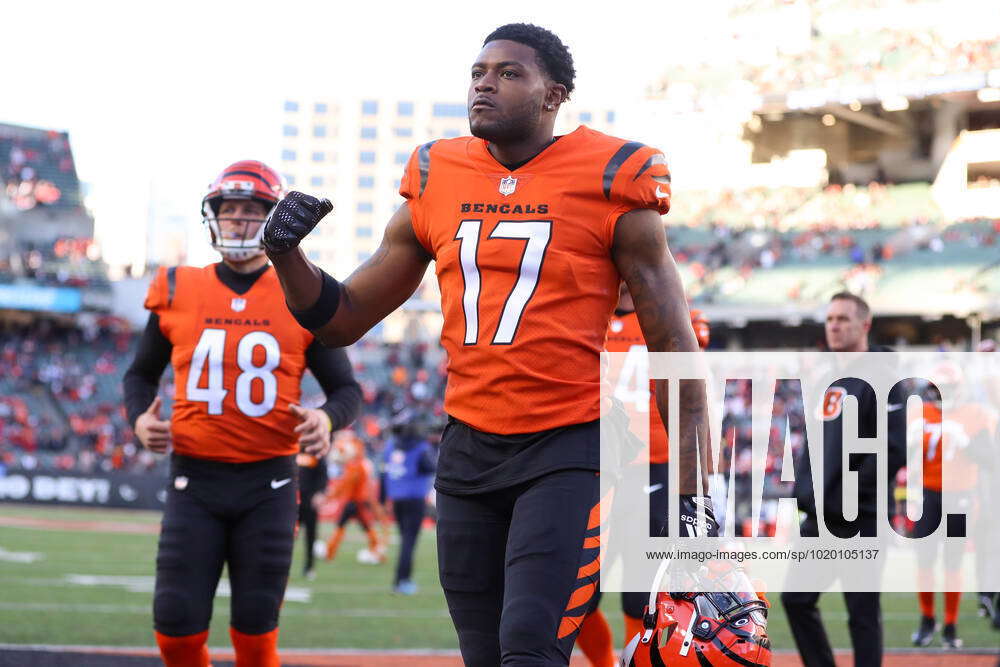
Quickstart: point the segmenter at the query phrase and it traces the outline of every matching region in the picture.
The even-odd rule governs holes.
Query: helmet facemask
[[[208,233],[210,244],[228,261],[243,262],[261,256],[264,252],[262,247],[263,225],[244,225],[247,233],[238,238],[225,234],[218,218],[225,200],[241,200],[258,202],[262,204],[265,217],[285,193],[280,175],[273,169],[260,161],[252,160],[241,160],[228,166],[220,173],[209,187],[209,191],[202,201],[203,222]],[[256,215],[252,220],[257,222]]]
[[[253,181],[227,180],[220,185],[220,193],[213,196],[207,196],[203,201],[202,211],[204,224],[209,234],[209,240],[213,248],[222,254],[225,259],[236,262],[242,262],[261,256],[264,252],[262,243],[264,220],[241,218],[234,219],[245,221],[244,234],[241,238],[226,238],[219,220],[219,211],[224,201],[236,199],[261,202],[268,213],[275,204],[253,196],[254,188]]]

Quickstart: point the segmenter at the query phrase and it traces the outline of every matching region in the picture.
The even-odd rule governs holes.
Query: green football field
[[[123,646],[152,646],[151,607],[158,514],[151,512],[47,508],[0,503],[0,643]],[[295,561],[282,614],[281,645],[287,648],[453,649],[458,645],[437,580],[434,532],[424,530],[418,546],[415,575],[421,591],[411,598],[390,593],[395,544],[390,549],[390,563],[375,566],[359,564],[354,555],[365,545],[359,529],[351,528],[335,563],[318,562],[316,580],[308,581],[301,576],[302,539],[296,546]],[[887,647],[907,647],[918,618],[914,594],[887,594],[882,597]],[[967,647],[995,648],[1000,638],[976,613],[972,594],[963,597],[959,629]],[[849,648],[842,596],[831,594],[822,597],[823,613],[835,647]],[[219,587],[209,644],[216,646],[228,645],[229,600],[225,587]],[[774,605],[768,630],[776,650],[793,648],[781,604]],[[622,632],[618,594],[606,594],[602,606],[611,623],[620,646]],[[332,528],[324,523],[320,533],[325,538]]]

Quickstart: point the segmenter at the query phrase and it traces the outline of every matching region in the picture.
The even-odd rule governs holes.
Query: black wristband
[[[312,331],[320,328],[328,322],[336,312],[340,303],[341,293],[340,283],[333,278],[324,271],[320,270],[322,277],[322,285],[319,297],[315,303],[307,309],[299,310],[289,309],[292,315],[303,328]]]

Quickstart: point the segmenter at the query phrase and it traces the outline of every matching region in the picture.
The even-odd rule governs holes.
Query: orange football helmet
[[[226,167],[214,180],[202,201],[203,222],[208,229],[211,245],[227,258],[236,261],[244,261],[264,253],[261,243],[264,227],[263,223],[257,225],[255,232],[243,239],[224,239],[217,219],[222,201],[226,199],[249,199],[263,203],[268,213],[285,193],[279,174],[266,164],[255,160],[242,160]]]
[[[695,667],[769,667],[771,663],[771,645],[766,631],[768,602],[754,593],[734,592],[661,593],[658,589],[665,567],[661,566],[643,618],[644,631],[635,635],[626,647],[621,660],[622,667],[673,667],[683,665]],[[744,582],[742,589],[749,590],[748,582]]]

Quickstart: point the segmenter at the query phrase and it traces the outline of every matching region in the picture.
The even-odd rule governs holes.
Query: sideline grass
[[[152,646],[151,599],[157,535],[0,526],[0,643]],[[413,597],[399,596],[389,592],[397,547],[391,544],[388,563],[379,566],[359,565],[354,556],[366,543],[358,528],[351,527],[335,563],[318,562],[315,582],[302,577],[302,538],[297,543],[288,595],[282,613],[281,645],[286,648],[455,649],[457,641],[437,579],[434,533],[426,530],[420,537],[414,574],[421,591]],[[147,527],[158,520],[158,513],[29,506],[0,503],[0,516],[78,522],[134,522]],[[885,594],[882,599],[887,647],[906,648],[918,618],[914,594]],[[1000,646],[1000,633],[992,632],[984,620],[976,617],[974,595],[964,595],[959,629],[967,647],[995,648]],[[826,594],[820,600],[831,641],[839,648],[850,648],[842,595]],[[228,645],[229,597],[217,597],[209,644],[216,646]],[[768,629],[776,649],[793,649],[786,618],[776,599]],[[622,634],[619,595],[606,593],[601,604],[620,643]],[[15,563],[18,554],[39,553],[39,560]],[[330,525],[321,526],[321,536],[330,534]],[[295,601],[308,595],[309,602]]]

